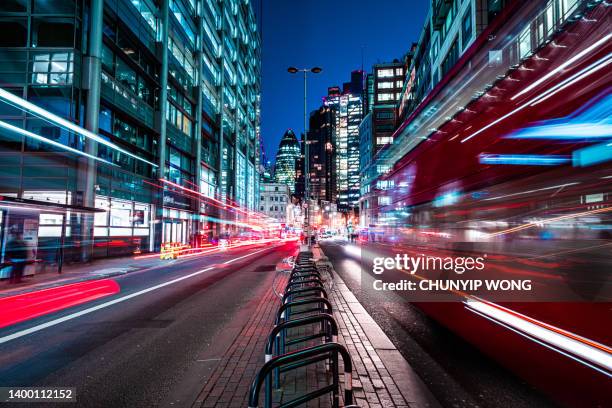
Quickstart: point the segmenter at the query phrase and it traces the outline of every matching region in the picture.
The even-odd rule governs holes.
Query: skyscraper
[[[337,198],[336,186],[335,185],[336,180],[334,176],[336,172],[335,151],[334,143],[335,139],[335,111],[326,105],[310,113],[308,138],[310,158],[310,189],[312,198],[320,202],[321,200],[329,202],[335,202]]]
[[[360,171],[361,175],[360,216],[360,222],[363,227],[373,223],[370,214],[371,210],[375,205],[377,198],[375,191],[375,178],[379,174],[372,169],[372,161],[380,149],[393,142],[393,134],[396,128],[397,116],[397,107],[404,82],[405,70],[405,63],[396,60],[392,62],[376,64],[372,67],[372,73],[367,76],[366,98],[369,112],[363,120],[360,127],[361,155]]]
[[[19,229],[37,220],[36,236],[39,243],[63,239],[67,248],[80,248],[65,258],[86,259],[156,249],[163,242],[193,242],[196,236],[214,228],[235,228],[237,214],[223,214],[211,200],[229,200],[251,210],[258,208],[259,122],[260,40],[254,13],[249,2],[188,0],[139,1],[85,0],[81,1],[9,1],[0,6],[0,26],[5,34],[0,37],[1,88],[89,131],[86,136],[24,108],[7,108],[6,100],[0,100],[0,120],[32,133],[0,131],[0,175],[13,168],[12,176],[0,179],[0,194],[33,201],[38,213],[26,220],[11,209],[6,225]],[[71,210],[63,217],[47,207],[50,202]],[[211,225],[209,215],[217,219],[232,218],[227,223]]]
[[[296,171],[296,162],[300,157],[300,144],[293,130],[288,129],[281,139],[276,157],[275,172],[275,180],[279,183],[283,183],[288,185],[291,193],[295,193]]]
[[[335,119],[334,127],[335,141],[336,180],[335,184],[338,193],[337,200],[339,211],[349,211],[357,207],[359,199],[359,188],[360,184],[359,175],[359,147],[360,143],[359,128],[363,115],[362,91],[357,94],[359,90],[357,76],[353,74],[351,83],[346,83],[343,89],[347,92],[341,92],[338,86],[328,88],[328,94],[324,99],[324,105],[334,111]],[[363,77],[361,71],[354,71],[359,73],[359,78]]]

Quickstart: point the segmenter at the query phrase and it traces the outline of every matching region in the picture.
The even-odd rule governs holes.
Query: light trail
[[[612,376],[612,349],[608,346],[557,327],[537,320],[492,302],[487,301],[459,290],[450,289],[446,291],[463,298],[463,302],[468,310],[492,322],[500,325],[524,337],[589,367],[608,376]],[[418,274],[412,274],[402,269],[401,272],[412,278],[422,281],[428,281],[429,279]]]
[[[470,298],[463,302],[468,310],[473,312],[536,342],[590,367],[608,376],[612,376],[612,349],[607,346],[559,328],[529,317],[502,306],[475,298]]]
[[[99,161],[112,166],[118,166],[114,164],[103,159],[89,154],[74,148],[65,145],[39,135],[21,128],[11,125],[3,121],[0,121],[0,127],[5,129],[44,143],[78,155],[86,157],[94,160]]]
[[[520,96],[532,90],[545,81],[551,78],[558,73],[570,65],[577,61],[581,60],[584,56],[588,54],[612,38],[612,34],[609,34],[587,47],[560,65],[556,68],[550,71],[545,75],[541,77],[537,80],[520,91],[509,99],[514,100]]]
[[[0,345],[11,341],[62,323],[109,307],[128,300],[154,291],[197,276],[214,269],[214,265],[201,270],[153,286],[97,305],[41,324],[22,330],[0,338]],[[265,248],[237,258],[224,262],[230,263],[256,254],[269,249],[269,246]]]
[[[612,207],[607,207],[588,211],[556,217],[553,218],[540,220],[524,224],[498,232],[487,234],[488,237],[493,237],[506,234],[523,230],[536,226],[564,220],[576,218],[578,217],[596,214],[612,211]]]
[[[548,89],[541,94],[520,105],[511,111],[500,117],[461,140],[461,144],[473,138],[479,134],[492,127],[518,112],[526,108],[534,105],[546,99],[554,93],[578,81],[583,79],[611,63],[612,54],[609,54],[556,85]]]
[[[154,167],[159,167],[154,163],[150,162],[124,149],[92,132],[81,127],[44,109],[5,90],[0,87],[0,99],[11,105],[16,107],[21,110],[25,110],[29,112],[33,115],[45,121],[70,130],[80,135],[90,139],[129,156],[135,159],[146,163]]]
[[[580,182],[571,182],[573,183],[568,183],[557,185],[542,188],[538,189],[529,190],[521,192],[509,194],[488,198],[483,199],[483,201],[496,200],[498,199],[511,197],[519,195],[527,194],[554,189],[564,188],[565,187],[580,184]]]

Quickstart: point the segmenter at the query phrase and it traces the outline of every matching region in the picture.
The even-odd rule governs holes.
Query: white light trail
[[[601,39],[597,41],[557,67],[546,74],[510,98],[512,100],[514,100],[520,96],[532,90],[545,81],[549,79],[570,65],[577,61],[578,61],[601,45],[608,41],[612,36],[612,32]]]
[[[529,106],[532,106],[547,98],[552,94],[578,81],[583,79],[606,66],[611,62],[612,54],[609,54],[604,57],[558,84],[519,106],[508,113],[502,116],[463,139],[461,141],[462,144],[507,118],[524,109]]]
[[[76,154],[82,156],[108,164],[112,166],[116,166],[116,165],[103,159],[89,154],[76,149],[57,142],[21,128],[11,125],[3,121],[0,121],[0,127],[5,129],[22,135],[41,142],[47,144],[54,146],[59,148]]]
[[[10,104],[22,110],[25,110],[45,121],[68,129],[80,135],[95,141],[129,156],[135,159],[146,163],[154,167],[158,167],[157,165],[142,158],[122,148],[92,132],[56,115],[1,88],[0,89],[0,98]]]
[[[609,65],[612,61],[612,54],[608,54],[605,58],[602,59],[575,74],[574,75],[558,84],[554,87],[550,89],[538,98],[538,99],[529,105],[534,106],[546,100],[557,93],[579,81],[592,74],[604,68]]]
[[[475,312],[517,332],[542,343],[563,354],[585,364],[609,376],[612,371],[612,355],[609,347],[593,341],[528,317],[500,306],[473,299],[469,299],[464,302],[468,309]]]
[[[573,183],[568,183],[557,185],[542,188],[538,189],[529,190],[505,195],[488,198],[483,199],[483,201],[495,200],[499,199],[504,198],[520,195],[549,190],[553,189],[557,189],[578,184],[580,184],[580,182],[571,182]]]

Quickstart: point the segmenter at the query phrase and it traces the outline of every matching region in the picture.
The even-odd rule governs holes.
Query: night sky
[[[362,69],[362,51],[364,71],[369,72],[373,63],[391,61],[395,58],[400,59],[409,49],[412,42],[416,42],[423,26],[430,0],[254,0],[253,6],[259,17],[263,33],[261,130],[264,141],[264,148],[268,159],[273,161],[282,135],[287,128],[292,128],[298,136],[303,130],[303,81],[301,75],[287,73],[288,66],[306,67],[319,66],[323,68],[323,72],[317,75],[309,74],[308,85],[308,112],[319,107],[328,87],[348,82],[351,70]]]

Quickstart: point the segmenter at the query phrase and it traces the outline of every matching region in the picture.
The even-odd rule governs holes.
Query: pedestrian
[[[24,270],[28,260],[28,254],[29,250],[27,242],[23,238],[23,232],[18,231],[13,235],[12,239],[7,242],[5,249],[6,258],[8,259],[11,264],[11,269],[9,283],[19,283],[22,281]]]

